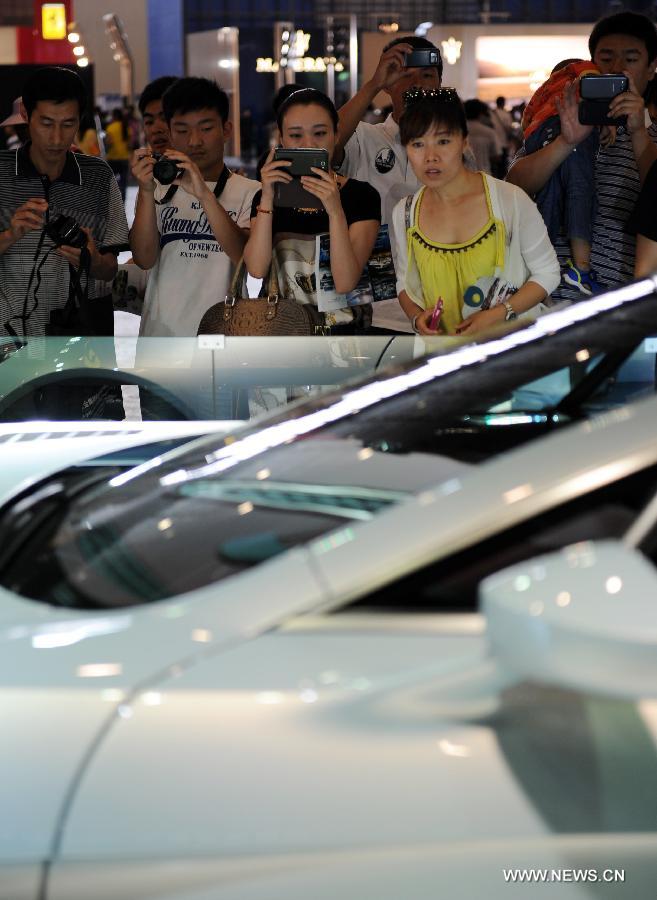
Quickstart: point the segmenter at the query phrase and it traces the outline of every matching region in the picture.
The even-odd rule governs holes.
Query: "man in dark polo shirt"
[[[128,244],[128,228],[120,192],[110,167],[103,160],[70,151],[86,101],[83,83],[74,71],[56,67],[47,67],[37,71],[23,88],[23,103],[31,140],[18,150],[0,152],[0,334],[37,335],[47,333],[52,311],[65,309],[70,294],[78,304],[81,298],[87,297],[85,320],[92,324],[93,334],[113,334],[111,305],[107,300],[117,268],[117,253]],[[60,214],[71,217],[87,235],[88,259],[81,249],[64,244],[59,247],[46,232],[47,225]]]

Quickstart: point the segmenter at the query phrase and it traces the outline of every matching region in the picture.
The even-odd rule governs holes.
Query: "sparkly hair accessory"
[[[419,87],[413,87],[403,93],[402,98],[404,103],[404,107],[407,108],[425,100],[430,100],[440,102],[459,102],[458,92],[453,88],[449,87],[428,89]]]

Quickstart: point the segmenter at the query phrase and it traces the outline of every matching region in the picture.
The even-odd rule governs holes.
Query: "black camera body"
[[[58,214],[47,222],[45,228],[46,233],[57,247],[64,245],[82,249],[87,246],[88,240],[86,233],[80,227],[73,217],[62,214]]]
[[[184,176],[184,170],[178,168],[174,161],[158,153],[152,153],[153,157],[156,161],[153,167],[153,176],[161,185],[170,185],[178,178]]]

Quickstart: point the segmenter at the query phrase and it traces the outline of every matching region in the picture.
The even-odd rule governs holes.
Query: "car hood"
[[[134,697],[150,690],[149,686],[202,660],[206,654],[229,650],[293,616],[314,608],[329,599],[317,577],[308,550],[299,548],[241,575],[172,600],[116,610],[94,611],[56,608],[0,589],[0,676],[5,704],[3,728],[7,737],[0,745],[0,765],[16,774],[6,784],[5,805],[11,812],[0,826],[0,861],[15,862],[47,858],[59,817],[106,731],[124,715]],[[23,486],[61,467],[79,462],[92,454],[144,442],[142,429],[106,433],[102,430],[82,437],[69,437],[64,432],[24,443],[35,448],[32,460],[24,459],[19,484]],[[367,468],[364,484],[384,487],[402,479],[408,491],[465,470],[466,465],[416,454],[410,462],[384,454]],[[339,483],[358,450],[355,441],[331,441],[326,448],[313,441],[291,461],[290,475],[312,481],[322,460],[325,481]],[[7,475],[0,485],[6,496],[18,490]],[[20,444],[5,444],[6,456],[20,457]],[[30,753],[31,765],[16,767],[16,760]],[[48,456],[47,446],[55,444],[56,452]]]

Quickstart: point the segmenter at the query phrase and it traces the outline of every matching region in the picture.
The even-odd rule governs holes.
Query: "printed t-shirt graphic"
[[[140,331],[142,336],[195,336],[202,316],[211,306],[225,298],[233,271],[233,264],[215,238],[202,206],[196,198],[179,188],[169,202],[157,206],[157,222],[160,235],[160,254],[149,278]],[[252,201],[260,186],[258,182],[233,174],[228,180],[218,201],[240,228],[248,228]],[[168,191],[168,187],[158,186],[156,190],[156,200],[161,201]],[[208,187],[213,190],[216,183],[208,182]]]

